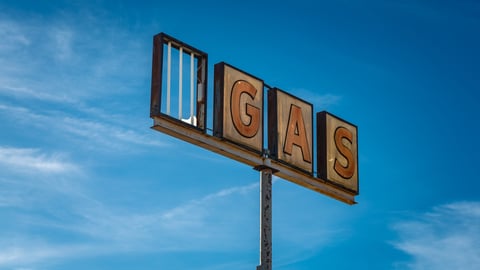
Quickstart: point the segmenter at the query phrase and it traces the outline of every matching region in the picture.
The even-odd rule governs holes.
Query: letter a
[[[306,162],[311,163],[312,161],[310,151],[310,149],[307,138],[307,133],[304,122],[301,108],[293,104],[291,104],[288,123],[285,141],[284,147],[283,151],[288,154],[292,156],[293,145],[299,147],[302,153],[303,159]]]

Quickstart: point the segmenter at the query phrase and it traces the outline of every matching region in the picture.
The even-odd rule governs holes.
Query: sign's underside
[[[260,166],[265,166],[277,171],[274,175],[328,196],[348,204],[355,204],[354,194],[342,189],[335,185],[322,179],[313,177],[300,171],[294,169],[282,163],[267,157],[253,155],[248,150],[240,148],[236,145],[220,138],[206,134],[197,129],[168,116],[158,116],[154,118],[153,129],[193,144],[235,160],[241,162],[254,168]]]

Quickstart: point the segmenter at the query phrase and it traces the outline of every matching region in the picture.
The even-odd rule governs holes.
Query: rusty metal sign
[[[263,149],[263,81],[223,62],[215,65],[215,72],[214,79],[215,83],[214,94],[214,135],[218,137],[226,139],[238,145],[254,151],[259,155],[262,155]]]
[[[271,155],[278,160],[288,165],[306,172],[313,175],[313,115],[312,104],[302,100],[279,89],[273,88],[268,91],[269,125],[269,140],[268,144]]]
[[[153,129],[251,166],[261,173],[261,248],[260,264],[256,270],[272,270],[272,204],[271,191],[273,174],[279,177],[346,203],[355,205],[355,197],[358,193],[358,139],[356,126],[333,115],[326,112],[317,113],[317,124],[316,150],[313,138],[314,128],[313,105],[278,88],[271,88],[260,79],[232,66],[222,62],[215,65],[214,88],[213,131],[207,127],[207,83],[208,55],[194,47],[163,33],[154,36],[151,94],[150,117],[154,120]],[[268,118],[268,126],[264,123],[265,102],[267,106]],[[264,101],[264,89],[268,89],[268,102]],[[314,155],[316,151],[317,173],[314,172]],[[268,148],[264,146],[265,131],[268,138]]]
[[[208,93],[207,84],[208,54],[162,32],[154,37],[150,115],[154,122],[152,128],[159,131],[256,168],[269,168],[279,177],[349,204],[355,204],[355,197],[358,193],[358,150],[357,127],[326,112],[318,113],[314,123],[313,105],[308,102],[279,89],[268,86],[264,81],[237,68],[222,62],[215,65],[214,83],[213,130],[207,127],[207,107]],[[315,122],[317,126],[316,144],[313,136]],[[268,103],[264,99],[264,89],[268,89]],[[265,147],[264,138],[268,138],[268,146]],[[268,115],[268,125],[264,119],[264,115]],[[314,161],[317,165],[315,174]]]
[[[317,149],[319,177],[342,187],[357,194],[359,190],[358,185],[358,148],[357,127],[354,125],[327,112],[321,112],[317,114],[317,137],[318,151]]]

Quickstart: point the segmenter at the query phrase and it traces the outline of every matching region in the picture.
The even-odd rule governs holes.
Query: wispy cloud
[[[52,42],[54,46],[56,53],[54,56],[58,59],[62,61],[68,60],[72,56],[73,42],[73,31],[66,27],[59,27],[51,29],[50,33]]]
[[[4,169],[10,169],[22,171],[26,171],[38,173],[64,173],[77,170],[77,166],[67,161],[63,155],[57,153],[49,154],[45,153],[38,149],[20,148],[8,147],[0,146],[0,166],[4,167]]]
[[[399,234],[399,240],[393,243],[393,246],[411,256],[411,261],[396,263],[397,269],[410,269],[414,270],[427,269],[445,270],[456,269],[477,269],[480,264],[480,202],[456,202],[435,207],[432,211],[415,216],[407,220],[395,223],[392,228]]]
[[[13,267],[17,266],[19,261],[21,261],[23,265],[34,265],[37,263],[48,259],[49,260],[61,258],[70,257],[74,254],[76,254],[80,251],[85,251],[85,247],[65,246],[53,246],[42,244],[35,244],[30,241],[27,243],[18,243],[20,244],[12,243],[9,247],[5,247],[0,246],[1,251],[0,256],[0,266],[7,267]],[[19,268],[22,269],[31,269],[29,268]],[[19,269],[18,267],[13,269]]]
[[[167,144],[156,140],[152,131],[148,129],[149,123],[140,118],[147,115],[147,107],[138,114],[138,108],[126,106],[132,99],[139,100],[149,91],[147,86],[144,92],[135,90],[147,80],[150,59],[145,52],[151,49],[144,48],[145,44],[132,37],[130,32],[124,29],[117,29],[115,22],[108,19],[92,16],[87,9],[74,14],[60,14],[46,18],[34,16],[21,20],[7,16],[0,18],[0,90],[0,96],[6,97],[0,106],[0,115],[3,111],[5,119],[18,119],[22,121],[15,124],[15,128],[34,128],[48,132],[41,135],[47,136],[54,130],[59,142],[67,141],[82,144],[86,147],[102,150],[114,150],[147,146],[163,147]],[[113,97],[123,99],[125,103],[111,101]],[[35,110],[31,109],[32,100],[35,102]]]
[[[317,110],[319,110],[327,108],[337,104],[341,101],[342,97],[342,96],[329,93],[321,94],[305,89],[294,89],[294,92],[300,97],[313,104]]]
[[[162,214],[161,219],[165,221],[168,226],[177,230],[184,230],[182,224],[190,226],[193,224],[198,224],[206,222],[202,219],[205,217],[206,213],[201,214],[206,207],[205,206],[210,204],[217,200],[220,200],[229,196],[236,195],[245,195],[254,190],[258,188],[259,184],[258,183],[254,183],[249,185],[235,187],[224,189],[212,194],[207,195],[204,197],[196,200],[192,200],[186,203],[174,208],[167,211]],[[192,224],[192,217],[198,220]]]
[[[27,86],[21,86],[17,87],[13,86],[9,86],[10,82],[3,78],[3,81],[0,81],[2,85],[0,88],[0,93],[6,94],[13,97],[18,98],[23,98],[27,97],[32,99],[36,99],[49,102],[68,103],[72,104],[76,102],[67,95],[63,94],[55,94],[47,92],[40,91],[36,91],[31,88]]]
[[[175,206],[167,208],[159,206],[147,208],[130,204],[122,205],[110,203],[93,190],[79,181],[71,182],[59,191],[57,182],[44,180],[45,187],[30,187],[28,194],[38,198],[28,198],[42,204],[29,204],[30,214],[23,211],[8,218],[0,227],[8,237],[0,240],[0,267],[30,267],[59,262],[65,263],[80,258],[127,253],[131,254],[157,252],[161,253],[176,252],[206,252],[222,250],[226,252],[256,250],[258,246],[258,199],[259,185],[257,181],[243,185],[229,187],[180,203]],[[313,229],[303,234],[296,229],[283,223],[277,227],[277,247],[284,255],[278,256],[277,265],[288,264],[296,260],[314,255],[316,250],[339,232],[328,230],[323,220],[321,225],[309,222]],[[12,224],[23,227],[27,231],[44,232],[39,234],[24,234],[20,236],[16,232],[9,229]],[[7,151],[19,150],[24,155],[41,156],[42,152],[22,149],[13,149]],[[298,214],[311,221],[311,213]],[[22,201],[11,201],[9,207],[13,207]],[[25,196],[11,196],[11,199],[22,200]],[[246,265],[239,261],[232,265]],[[64,235],[61,239],[53,235]],[[63,205],[58,209],[58,202]],[[275,176],[274,183],[279,182]],[[15,182],[10,185],[21,185]],[[24,185],[17,188],[24,189]]]
[[[105,151],[132,148],[132,146],[144,146],[165,147],[169,144],[154,138],[154,134],[145,126],[142,131],[137,131],[134,121],[127,116],[123,117],[114,115],[110,117],[101,113],[98,109],[93,111],[94,115],[87,111],[86,115],[84,116],[66,111],[55,111],[51,110],[33,111],[28,108],[21,106],[13,106],[0,103],[0,115],[4,114],[10,119],[16,119],[18,124],[54,133],[56,137],[65,141],[71,141],[82,144],[87,148],[92,148]]]
[[[14,23],[13,21],[5,20],[0,20],[0,39],[3,41],[0,44],[0,50],[7,51],[13,50],[21,46],[26,46],[31,43],[28,37],[23,33],[18,24]]]
[[[243,207],[239,207],[235,202],[239,203],[258,198],[251,192],[258,188],[258,182],[248,185],[229,188],[210,194],[198,199],[188,201],[170,209],[156,211],[152,213],[119,215],[108,214],[101,210],[93,215],[95,221],[101,216],[108,222],[97,227],[105,229],[117,228],[119,230],[110,234],[112,240],[126,244],[125,239],[131,247],[132,243],[136,248],[153,249],[164,251],[179,250],[214,250],[222,246],[225,241],[232,242],[231,248],[245,248],[244,243],[239,236],[233,233],[235,229],[249,221],[252,215],[235,216],[244,211]],[[148,241],[152,234],[156,234],[158,238]]]
[[[114,123],[110,123],[91,119],[84,119],[67,116],[56,120],[61,120],[56,124],[61,125],[59,129],[80,137],[87,138],[89,142],[106,149],[124,149],[131,145],[138,145],[164,147],[168,144],[158,140],[154,140],[152,136],[145,134],[149,130],[145,127],[145,132],[140,133],[130,128],[121,126]],[[73,125],[70,123],[76,123]]]
[[[244,215],[241,205],[253,198],[257,198],[256,194],[251,192],[258,187],[258,183],[246,185],[224,189],[195,200],[188,201],[170,209],[159,209],[150,213],[143,213],[126,208],[121,208],[110,206],[84,193],[80,196],[73,193],[69,195],[71,199],[70,204],[64,204],[63,208],[68,209],[69,215],[68,220],[57,214],[41,215],[31,216],[27,218],[17,218],[16,225],[40,231],[56,232],[65,235],[72,235],[71,239],[67,238],[60,241],[55,238],[49,238],[47,233],[40,237],[36,235],[19,235],[3,230],[12,237],[0,240],[0,267],[28,267],[45,263],[51,261],[66,261],[75,258],[106,254],[116,254],[124,252],[159,252],[204,250],[217,250],[220,246],[223,250],[245,248],[245,239],[237,233],[233,233],[250,221],[250,215]],[[225,241],[231,244],[226,246]],[[53,215],[55,219],[49,217]]]
[[[341,101],[342,97],[338,95],[330,94],[324,94],[326,95],[315,96],[313,97],[311,102],[315,104],[317,106],[321,108],[330,107],[328,106],[336,105]]]
[[[114,23],[103,17],[103,21],[90,15],[88,11],[79,11],[78,14],[61,14],[47,18],[31,16],[22,20],[7,16],[0,18],[0,73],[0,94],[18,96],[22,94],[22,98],[52,101],[51,96],[67,96],[72,100],[79,101],[102,97],[114,96],[132,92],[143,78],[148,78],[148,64],[150,59],[146,57],[144,44],[136,39],[131,37],[131,33],[123,29],[117,29]],[[145,69],[145,73],[138,72]]]

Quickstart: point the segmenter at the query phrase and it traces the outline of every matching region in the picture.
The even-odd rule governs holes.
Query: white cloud
[[[72,55],[73,31],[67,27],[59,27],[51,29],[50,33],[52,42],[54,45],[53,50],[55,53],[55,57],[60,60],[64,61],[69,59]]]
[[[34,99],[52,101],[52,97],[57,96],[67,97],[71,100],[79,101],[102,97],[109,97],[133,92],[135,88],[144,78],[148,78],[149,63],[150,59],[145,52],[149,51],[150,42],[140,42],[127,30],[118,28],[116,24],[106,18],[96,18],[86,13],[90,11],[78,11],[78,14],[60,14],[46,18],[38,16],[33,16],[19,20],[17,18],[5,16],[0,19],[0,86],[0,94],[19,96],[26,99]]]
[[[1,86],[0,89],[0,93],[6,94],[18,98],[22,98],[27,97],[44,101],[53,102],[64,103],[68,103],[72,104],[75,102],[71,98],[66,95],[60,94],[53,94],[48,92],[36,91],[29,87],[25,86],[17,87],[8,85],[10,84],[4,77],[4,81],[0,81]]]
[[[425,269],[448,270],[453,269],[472,270],[477,269],[480,264],[480,202],[457,202],[436,207],[432,211],[414,217],[409,220],[398,222],[393,226],[394,230],[399,234],[400,239],[394,243],[395,247],[400,250],[411,256],[411,261],[397,263],[398,269],[409,269],[416,270]]]
[[[0,23],[0,40],[3,40],[0,44],[0,50],[5,51],[9,51],[25,46],[29,45],[31,42],[27,36],[23,32],[19,25],[12,21],[6,20],[2,20]]]
[[[0,165],[6,168],[20,171],[24,171],[46,173],[65,173],[77,170],[77,166],[65,160],[65,159],[62,155],[57,153],[49,154],[44,153],[38,149],[8,147],[0,146]]]
[[[78,209],[80,215],[88,219],[89,226],[80,226],[87,229],[83,233],[99,236],[115,242],[122,246],[129,246],[133,249],[151,249],[164,251],[177,250],[208,250],[223,247],[225,241],[232,240],[232,247],[245,248],[239,236],[231,233],[237,228],[249,220],[249,216],[233,217],[244,209],[239,205],[243,201],[258,198],[250,192],[257,189],[258,183],[229,188],[207,195],[199,199],[189,201],[171,209],[159,210],[149,213],[124,213],[120,210],[109,209],[99,205],[95,208]],[[157,235],[153,239],[151,235]]]
[[[27,239],[22,236],[10,241],[4,241],[0,242],[0,267],[10,269],[38,269],[43,269],[42,265],[51,264],[57,261],[64,260],[70,258],[77,258],[92,255],[97,255],[105,253],[104,247],[100,245],[96,246],[92,246],[81,244],[63,244],[47,243],[37,239]]]
[[[121,126],[120,124],[112,123],[91,119],[85,119],[67,116],[60,119],[55,119],[55,117],[48,121],[55,121],[59,126],[59,130],[70,133],[79,137],[86,138],[90,144],[94,143],[97,150],[99,146],[105,149],[121,149],[133,144],[134,145],[152,146],[161,147],[167,146],[167,144],[160,141],[160,140],[151,139],[154,138],[144,134],[149,131],[145,126],[145,132],[140,133],[128,127]]]
[[[317,110],[322,110],[326,108],[333,106],[331,105],[336,105],[341,101],[342,97],[343,96],[335,95],[330,93],[322,94],[305,89],[294,89],[294,92],[298,93],[297,96],[302,98],[313,104]]]
[[[52,262],[65,263],[75,259],[90,257],[126,253],[177,252],[205,252],[222,250],[228,252],[250,251],[258,249],[258,223],[259,183],[255,181],[245,185],[230,187],[181,203],[174,207],[166,208],[159,206],[151,208],[139,208],[134,205],[109,204],[103,197],[96,197],[97,192],[77,181],[56,192],[48,187],[43,187],[42,191],[32,190],[27,193],[37,197],[50,197],[46,200],[29,198],[34,201],[41,201],[41,204],[28,204],[33,214],[19,214],[7,219],[0,227],[6,237],[0,240],[0,267],[30,267]],[[277,235],[277,248],[283,253],[277,257],[277,265],[288,264],[295,260],[313,255],[319,247],[332,239],[331,235],[338,235],[338,230],[334,231],[328,230],[324,221],[310,225],[315,229],[301,234],[295,227],[288,229],[291,225],[279,224],[277,232],[281,232],[281,237]],[[9,231],[9,222],[23,228],[27,231],[36,231],[35,235],[27,233],[18,238],[16,231]],[[304,221],[311,220],[311,215],[306,212],[296,217],[304,216]],[[57,182],[44,182],[48,185],[57,186]],[[65,236],[60,239],[54,235]],[[58,208],[59,201],[63,206]],[[55,194],[41,194],[50,192]]]
[[[342,97],[338,95],[328,94],[324,94],[326,95],[315,96],[311,102],[315,104],[317,106],[321,108],[323,107],[327,107],[338,104],[342,98]]]
[[[50,234],[27,234],[19,236],[14,233],[4,230],[3,234],[11,236],[0,239],[0,268],[7,267],[27,267],[57,261],[62,262],[81,257],[95,256],[128,252],[159,252],[182,251],[230,249],[238,250],[247,248],[245,240],[238,232],[239,228],[248,229],[245,223],[250,223],[256,232],[256,222],[252,223],[248,215],[242,211],[244,203],[252,198],[257,199],[257,195],[251,192],[259,187],[257,183],[224,189],[195,200],[190,201],[169,209],[159,209],[150,213],[141,213],[137,210],[109,206],[93,198],[86,193],[79,194],[69,193],[70,203],[64,203],[62,207],[64,211],[68,212],[68,217],[58,214],[52,205],[51,213],[45,216],[38,215],[21,218],[17,217],[14,221],[15,225],[30,228],[34,231],[48,230]],[[72,235],[73,239],[63,238],[60,242],[57,238],[49,236],[56,232],[66,235]]]
[[[132,99],[138,100],[148,92],[148,83],[144,92],[138,90],[138,85],[148,82],[150,54],[145,52],[150,51],[150,42],[142,42],[132,36],[131,32],[122,28],[108,18],[92,16],[89,10],[79,10],[78,13],[60,13],[50,17],[33,16],[20,20],[15,17],[3,16],[0,21],[0,97],[4,96],[6,103],[0,104],[0,113],[4,112],[7,119],[17,119],[23,121],[16,124],[15,129],[23,128],[53,131],[61,143],[67,138],[69,143],[81,144],[91,149],[118,150],[140,145],[162,147],[166,144],[156,139],[154,132],[148,129],[149,122],[140,127],[139,122],[147,118],[138,117],[134,107],[124,106]],[[35,100],[35,110],[23,104],[32,104]],[[126,101],[113,103],[113,97]],[[145,99],[145,113],[149,102]],[[93,101],[101,105],[92,105]]]
[[[67,135],[67,140],[73,141],[77,144],[83,144],[85,148],[100,150],[110,150],[127,149],[133,145],[140,146],[167,147],[168,144],[156,138],[154,133],[145,126],[142,132],[137,131],[137,126],[134,120],[128,116],[114,115],[110,115],[103,113],[98,109],[93,110],[85,109],[86,116],[81,117],[67,111],[33,111],[28,108],[17,106],[5,105],[0,103],[0,116],[2,112],[10,119],[16,119],[17,124],[28,126],[30,129],[34,127],[39,130],[47,129],[48,132],[53,132],[56,137],[63,140]]]
[[[202,227],[215,226],[213,225],[208,225],[208,216],[213,215],[212,211],[207,211],[206,209],[222,200],[225,200],[230,201],[231,199],[226,197],[237,195],[247,195],[252,191],[258,189],[259,185],[257,182],[249,185],[229,188],[221,190],[215,193],[209,194],[200,199],[193,200],[164,212],[161,216],[162,223],[167,227],[177,232],[182,231],[186,232],[189,227]],[[227,201],[223,201],[224,205]]]

